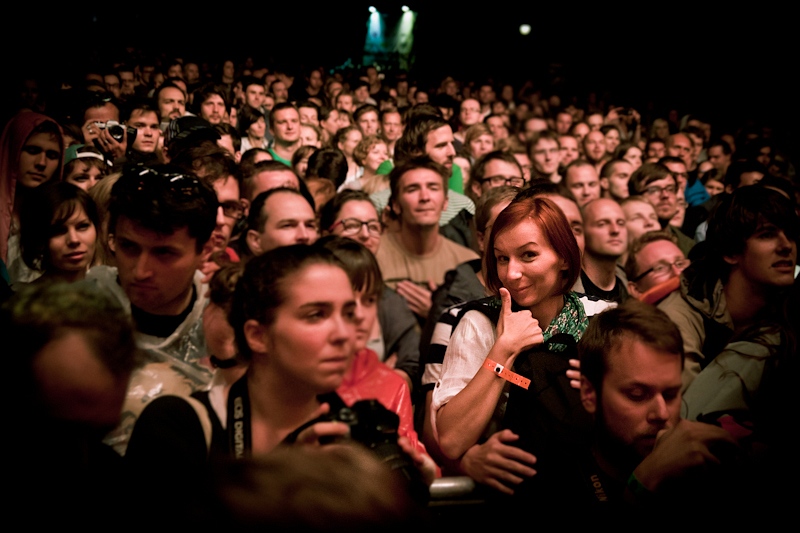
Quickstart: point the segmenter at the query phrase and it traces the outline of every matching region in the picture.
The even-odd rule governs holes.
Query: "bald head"
[[[669,136],[666,145],[667,153],[669,156],[678,157],[682,160],[688,169],[692,168],[693,143],[688,135],[681,133],[677,133]]]

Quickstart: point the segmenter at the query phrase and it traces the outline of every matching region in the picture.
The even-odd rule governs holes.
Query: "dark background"
[[[543,3],[483,2],[484,10],[470,9],[465,2],[428,2],[405,2],[418,13],[415,35],[413,79],[434,87],[445,76],[477,81],[490,76],[495,82],[516,82],[530,78],[547,92],[553,79],[559,80],[558,91],[563,96],[597,94],[607,104],[631,106],[652,117],[676,108],[680,115],[699,112],[723,128],[748,122],[768,124],[792,146],[796,145],[795,124],[798,117],[795,86],[798,47],[793,19],[786,11],[763,4],[749,6],[750,13],[739,13],[731,3],[705,6],[642,2],[638,9],[599,3],[588,7],[568,2]],[[318,8],[303,2],[221,2],[216,5],[184,2],[177,6],[160,3],[74,3],[67,7],[29,7],[43,11],[9,19],[3,39],[3,62],[10,82],[27,72],[54,80],[96,65],[105,66],[129,47],[151,54],[206,61],[212,66],[225,57],[240,63],[246,56],[291,70],[320,65],[329,69],[349,62],[360,66],[370,5],[398,17],[403,2],[359,2],[337,1]],[[521,23],[529,23],[534,30],[525,38],[517,31]],[[13,102],[13,82],[3,86],[12,93]]]

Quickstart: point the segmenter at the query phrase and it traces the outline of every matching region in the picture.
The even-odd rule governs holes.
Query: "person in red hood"
[[[61,180],[64,145],[61,128],[54,120],[44,115],[30,111],[22,111],[12,118],[7,124],[0,137],[0,258],[7,265],[11,282],[24,280],[15,279],[15,264],[22,265],[19,247],[19,208],[28,191],[52,179]]]

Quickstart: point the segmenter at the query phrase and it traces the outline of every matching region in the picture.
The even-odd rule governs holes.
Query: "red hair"
[[[542,197],[523,197],[515,200],[499,214],[493,225],[484,257],[487,289],[493,294],[497,295],[503,284],[499,278],[494,253],[495,241],[501,233],[511,230],[526,219],[532,220],[540,229],[557,255],[563,259],[567,268],[563,272],[563,282],[557,294],[565,294],[570,291],[579,276],[581,268],[580,251],[569,224],[560,208],[548,198]]]

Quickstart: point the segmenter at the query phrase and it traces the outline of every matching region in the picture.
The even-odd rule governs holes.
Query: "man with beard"
[[[164,82],[158,89],[154,95],[154,100],[156,101],[161,119],[160,129],[165,132],[170,121],[184,116],[186,112],[186,92],[177,85],[169,82]]]
[[[226,112],[230,112],[231,106],[224,88],[218,85],[209,84],[196,91],[193,95],[193,101],[195,108],[195,113],[213,125],[217,125],[223,122]]]
[[[595,169],[599,175],[605,162],[609,159],[606,149],[605,137],[603,133],[599,131],[589,131],[582,141],[584,156],[588,161],[594,165]]]
[[[698,489],[712,465],[718,466],[736,447],[733,437],[721,427],[680,419],[683,357],[681,334],[666,314],[652,306],[635,300],[630,301],[595,316],[578,344],[581,367],[580,401],[595,421],[592,436],[592,463],[586,468],[593,500],[600,504],[626,501],[643,505],[681,501],[687,490]]]

